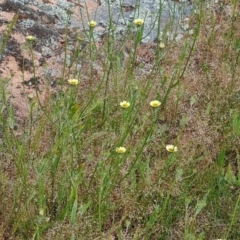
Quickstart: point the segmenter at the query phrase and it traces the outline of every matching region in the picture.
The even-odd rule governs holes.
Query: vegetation
[[[83,48],[80,36],[68,64],[66,56],[62,72],[62,78],[57,80],[57,86],[53,88],[45,81],[44,97],[36,86],[36,95],[26,96],[29,112],[29,117],[24,124],[18,125],[14,108],[7,96],[7,87],[11,79],[1,80],[0,145],[0,239],[190,239],[240,239],[240,146],[239,142],[240,126],[240,75],[239,60],[240,50],[239,1],[233,0],[227,3],[219,3],[208,8],[204,2],[195,2],[198,10],[189,18],[189,29],[179,41],[172,40],[167,37],[170,26],[163,29],[162,42],[142,44],[144,22],[138,19],[130,26],[127,34],[119,41],[114,31],[114,23],[110,21],[111,30],[99,45],[95,42],[95,22],[91,21],[85,36],[90,42]],[[27,38],[26,46],[34,61],[33,46],[34,38]],[[68,28],[66,28],[65,57],[68,53]]]

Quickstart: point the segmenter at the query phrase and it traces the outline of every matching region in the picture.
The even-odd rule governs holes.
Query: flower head
[[[90,28],[94,28],[97,24],[94,20],[91,20],[88,24]]]
[[[134,24],[137,26],[142,26],[144,22],[144,20],[142,19],[138,19],[140,18],[134,20]]]
[[[165,44],[162,42],[160,42],[159,47],[161,49],[165,48]]]
[[[150,102],[150,106],[154,107],[155,108],[160,106],[161,104],[161,102],[157,100],[154,100]]]
[[[120,106],[123,108],[128,108],[130,106],[130,102],[126,101],[122,101],[121,103],[120,101]]]
[[[126,148],[124,147],[117,147],[116,150],[116,152],[121,154],[126,152]]]
[[[178,150],[177,146],[171,145],[166,145],[166,150],[169,152],[177,152]]]
[[[36,38],[33,36],[26,36],[26,40],[30,41],[34,41]]]
[[[78,85],[79,83],[80,82],[76,79],[69,79],[68,82],[70,85]]]

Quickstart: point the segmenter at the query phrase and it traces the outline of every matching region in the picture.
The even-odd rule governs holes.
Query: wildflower
[[[26,36],[26,40],[30,41],[34,41],[36,38],[33,36]]]
[[[124,147],[117,147],[116,150],[116,152],[121,154],[126,152],[126,148]]]
[[[150,102],[150,106],[154,107],[155,108],[160,106],[161,104],[161,102],[157,100],[154,100]]]
[[[135,18],[134,22],[136,26],[140,26],[143,25],[144,21],[143,19],[138,19],[140,18],[136,19]]]
[[[177,146],[171,145],[166,145],[166,150],[169,152],[177,152],[178,150]]]
[[[123,108],[128,108],[130,106],[130,102],[126,101],[122,101],[121,103],[120,101],[120,106]]]
[[[69,84],[74,85],[78,85],[79,81],[76,79],[70,79],[68,80]]]
[[[161,49],[165,48],[165,44],[162,42],[160,42],[159,47]]]
[[[88,24],[90,28],[94,28],[97,24],[94,20],[91,20]]]

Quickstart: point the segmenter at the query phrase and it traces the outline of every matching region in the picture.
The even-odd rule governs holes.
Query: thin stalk
[[[232,229],[232,227],[234,223],[234,222],[238,220],[236,217],[237,212],[238,212],[240,201],[240,195],[239,193],[238,198],[236,202],[232,217],[231,218],[231,222],[228,229],[227,233],[225,237],[225,239],[228,239],[228,237]]]
[[[62,73],[61,82],[61,91],[63,91],[64,80],[65,76],[65,72],[67,61],[66,63],[67,59],[67,54],[68,38],[68,24],[71,17],[71,13],[73,12],[69,11],[68,11],[66,23],[65,34],[64,50],[64,61]]]
[[[143,143],[140,149],[137,154],[136,158],[128,170],[128,172],[119,180],[118,185],[120,185],[125,178],[129,175],[136,164],[142,153],[144,148],[149,140],[150,140],[151,137],[154,129],[154,127],[156,123],[158,118],[158,114],[160,110],[160,108],[158,109],[154,109],[154,117],[149,130],[148,133],[144,139]]]

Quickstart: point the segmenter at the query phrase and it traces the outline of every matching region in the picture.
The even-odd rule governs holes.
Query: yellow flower
[[[162,49],[165,48],[165,44],[162,42],[160,42],[159,47],[160,48]]]
[[[80,82],[76,79],[70,79],[68,80],[69,84],[74,85],[78,85],[79,83]]]
[[[94,20],[91,20],[88,24],[90,28],[94,28],[97,24]]]
[[[144,21],[143,19],[138,19],[140,18],[134,20],[135,25],[139,26],[143,25]]]
[[[171,145],[166,145],[166,150],[169,152],[177,152],[178,150],[177,146]]]
[[[120,106],[123,108],[128,108],[130,105],[131,104],[127,101],[122,101],[121,103],[120,101]]]
[[[160,106],[161,104],[161,102],[157,100],[154,100],[150,102],[150,106],[154,107],[155,108]]]
[[[126,148],[124,147],[117,147],[116,150],[116,152],[121,154],[126,152]]]
[[[26,36],[26,40],[30,41],[34,41],[36,38],[33,36]]]

